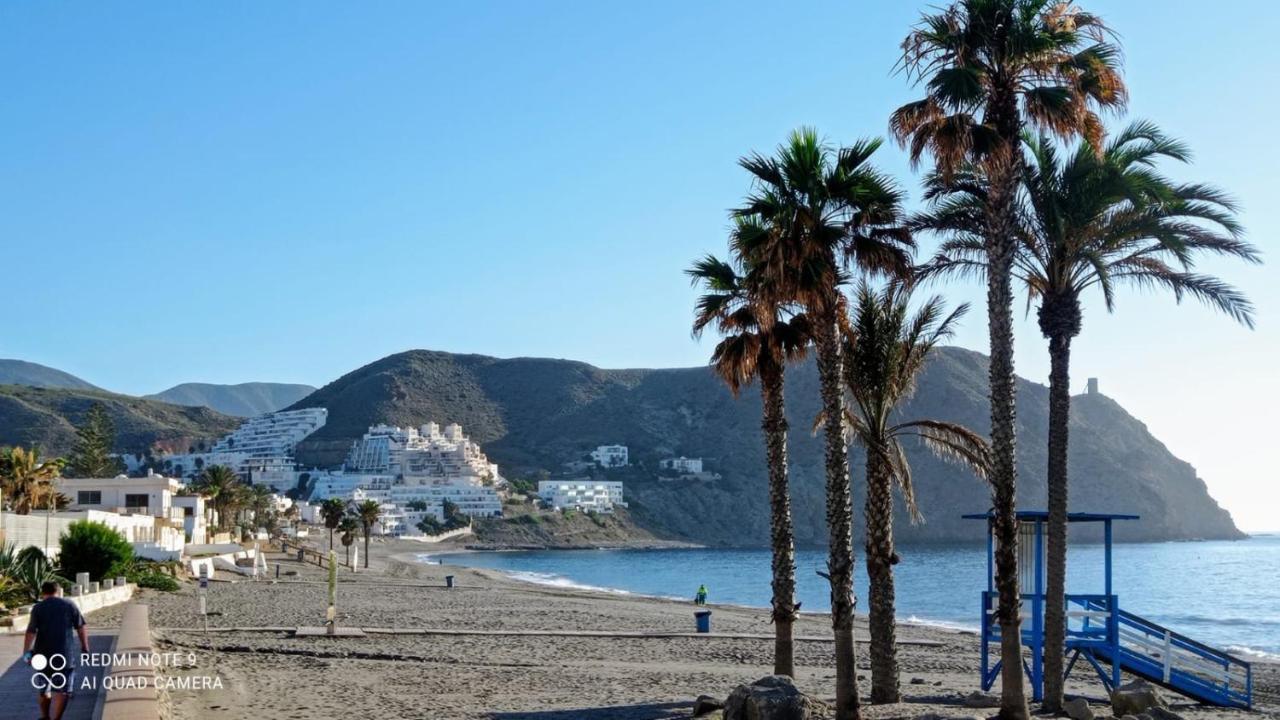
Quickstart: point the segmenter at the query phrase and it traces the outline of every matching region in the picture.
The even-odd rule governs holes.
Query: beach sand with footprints
[[[551,587],[512,580],[496,572],[414,562],[421,544],[375,542],[370,570],[355,574],[342,570],[338,592],[339,625],[367,629],[364,638],[293,637],[292,628],[323,624],[327,590],[324,571],[276,553],[270,556],[271,575],[280,563],[281,581],[219,578],[209,588],[210,632],[202,630],[193,583],[174,593],[141,592],[138,600],[149,604],[156,650],[194,654],[194,667],[168,668],[174,689],[165,692],[164,708],[174,719],[251,718],[314,720],[321,718],[396,718],[529,720],[653,720],[689,717],[694,699],[705,693],[722,699],[737,685],[771,673],[772,627],[766,610],[712,605],[714,636],[690,637],[694,629],[693,604],[615,593]],[[965,707],[964,698],[978,688],[979,643],[975,634],[922,625],[900,626],[903,704],[865,707],[868,719],[913,718],[933,712],[945,717],[987,717],[994,710]],[[802,617],[796,626],[797,686],[818,698],[831,700],[834,678],[827,617],[815,614]],[[1265,710],[1280,711],[1280,664],[1255,665],[1255,699]],[[1174,711],[1189,719],[1259,717],[1248,713],[1197,706],[1168,693]],[[1101,685],[1080,669],[1068,690],[1096,699],[1095,713],[1110,716]],[[183,676],[218,676],[221,687],[185,690]],[[118,623],[119,608],[94,613],[89,622],[100,627]],[[859,646],[863,693],[870,689],[864,644]],[[446,590],[444,576],[455,575],[456,588]],[[866,638],[865,618],[859,619],[858,636]]]

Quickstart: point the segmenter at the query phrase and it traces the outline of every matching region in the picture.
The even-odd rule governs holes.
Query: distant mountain
[[[527,358],[507,359],[412,350],[387,357],[340,377],[291,407],[327,407],[328,423],[299,446],[299,461],[320,466],[339,464],[353,440],[378,421],[404,425],[458,422],[509,475],[537,469],[557,470],[600,444],[625,443],[637,467],[607,471],[624,482],[633,520],[646,529],[672,538],[711,544],[760,545],[768,542],[768,526],[759,396],[750,388],[735,400],[707,368],[648,370],[603,370],[580,362]],[[1174,457],[1143,425],[1104,395],[1081,395],[1072,402],[1071,509],[1139,513],[1141,521],[1120,524],[1116,536],[1122,539],[1242,538],[1190,465]],[[960,520],[961,513],[985,511],[990,505],[989,490],[969,473],[916,447],[909,450],[918,498],[927,522],[914,526],[902,515],[896,525],[903,540],[935,541],[976,540],[983,534],[981,523]],[[825,533],[821,438],[809,432],[818,407],[817,373],[811,362],[794,367],[787,375],[793,503],[798,542],[821,544]],[[956,420],[980,431],[988,428],[986,357],[958,348],[942,348],[932,360],[903,416]],[[1025,381],[1019,381],[1018,434],[1019,506],[1044,508],[1048,388]],[[668,480],[652,472],[660,458],[678,455],[703,458],[720,480]],[[863,460],[858,450],[851,453],[856,501],[861,508]]]
[[[13,359],[0,359],[0,384],[15,384],[37,387],[88,390],[100,390],[95,386],[66,372],[35,363]]]
[[[242,417],[251,417],[279,410],[292,404],[314,392],[316,388],[303,384],[293,384],[252,382],[243,384],[227,385],[199,383],[185,383],[145,397],[179,405],[208,407],[224,414]]]
[[[117,432],[116,452],[142,453],[158,443],[174,452],[186,452],[190,446],[209,442],[229,432],[240,424],[240,420],[203,407],[187,407],[96,390],[56,389],[31,387],[22,385],[0,385],[0,445],[39,445],[45,455],[64,455],[70,451],[76,439],[75,427],[82,423],[85,415],[94,402],[101,402],[112,419]]]

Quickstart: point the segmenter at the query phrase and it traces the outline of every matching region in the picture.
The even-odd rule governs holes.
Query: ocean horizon
[[[1280,661],[1280,533],[1255,533],[1238,541],[1178,541],[1115,544],[1113,580],[1120,607],[1204,643],[1232,652],[1245,661]],[[497,570],[517,580],[547,585],[690,601],[699,585],[707,585],[712,603],[766,608],[770,601],[770,551],[766,548],[681,548],[677,549],[604,549],[475,551],[419,554],[420,559],[441,559],[462,566]],[[902,560],[895,568],[898,620],[977,632],[981,591],[985,589],[986,549],[983,543],[959,544],[908,544],[897,547]],[[796,550],[797,597],[803,613],[829,611],[828,586],[816,572],[825,569],[826,551],[817,547]],[[1068,558],[1068,592],[1102,593],[1104,553],[1102,544],[1071,545]],[[867,577],[859,555],[854,579],[859,613],[866,612]]]

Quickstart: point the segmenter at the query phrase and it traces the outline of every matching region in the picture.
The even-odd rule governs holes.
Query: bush
[[[88,572],[91,580],[100,580],[125,573],[133,561],[133,551],[129,542],[118,532],[102,523],[83,521],[78,521],[70,524],[66,533],[61,537],[59,560],[63,577],[74,578],[79,572]]]
[[[179,587],[178,581],[168,575],[159,573],[149,573],[135,576],[130,578],[130,581],[135,583],[142,588],[149,588],[169,592],[177,591]]]

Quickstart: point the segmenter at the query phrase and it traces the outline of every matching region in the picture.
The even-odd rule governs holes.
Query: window
[[[130,508],[141,507],[149,507],[149,495],[145,493],[140,494],[125,494],[125,506]]]
[[[82,505],[101,505],[101,491],[78,491],[77,496],[77,504]]]

